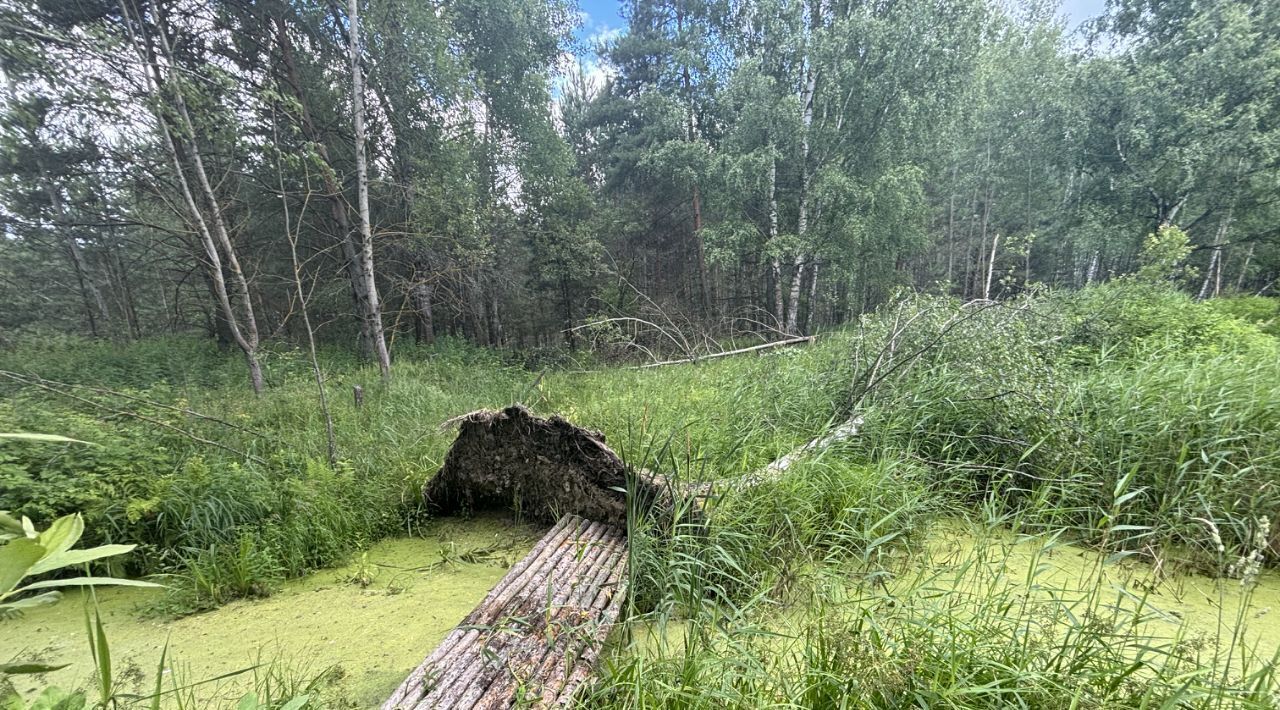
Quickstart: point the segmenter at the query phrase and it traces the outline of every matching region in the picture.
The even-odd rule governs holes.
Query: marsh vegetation
[[[718,496],[708,522],[671,526],[632,514],[631,608],[587,704],[599,706],[939,706],[1162,706],[1168,703],[1269,707],[1276,702],[1277,627],[1268,612],[1280,599],[1274,572],[1280,413],[1280,341],[1239,314],[1239,302],[1199,302],[1162,286],[1123,280],[1112,285],[995,303],[912,295],[806,346],[699,363],[640,370],[585,360],[535,369],[454,342],[396,352],[400,375],[387,382],[332,351],[323,362],[333,384],[365,384],[365,403],[333,402],[341,466],[331,470],[304,353],[282,350],[265,360],[273,391],[258,398],[236,386],[236,362],[197,342],[180,340],[127,346],[92,343],[8,351],[2,371],[26,373],[8,386],[0,414],[8,429],[58,432],[92,444],[11,441],[3,443],[4,508],[36,520],[82,510],[88,543],[138,545],[109,571],[163,583],[164,591],[100,593],[106,623],[145,688],[164,643],[179,675],[192,681],[255,666],[293,675],[318,706],[373,703],[480,598],[537,530],[497,520],[433,520],[423,512],[419,489],[439,466],[453,434],[438,425],[459,412],[517,402],[601,430],[627,463],[685,481],[729,482],[795,449],[856,411],[865,421],[858,436],[805,457],[776,481]],[[23,642],[9,652],[73,665],[43,681],[23,681],[23,692],[90,677],[75,600],[4,622]],[[185,691],[197,699],[248,691],[251,673]]]

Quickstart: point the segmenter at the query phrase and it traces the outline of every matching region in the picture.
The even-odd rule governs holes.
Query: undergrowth
[[[381,384],[375,370],[332,361],[328,377],[339,457],[330,467],[313,382],[300,353],[280,353],[267,370],[274,386],[257,399],[239,383],[202,388],[179,376],[147,381],[156,372],[182,372],[182,359],[203,349],[190,343],[174,348],[167,363],[153,342],[129,346],[90,344],[86,349],[42,359],[11,351],[0,358],[0,369],[20,377],[0,377],[0,431],[55,432],[94,444],[87,446],[0,442],[0,507],[43,523],[69,512],[84,512],[93,543],[131,543],[139,546],[120,572],[136,575],[162,574],[172,591],[160,612],[179,613],[209,608],[238,597],[268,594],[276,581],[335,564],[373,540],[413,529],[419,517],[420,486],[439,466],[452,436],[438,427],[445,418],[473,409],[503,405],[520,396],[532,376],[483,351],[447,342],[432,350],[403,352],[393,381]],[[217,380],[217,360],[195,359],[192,370]],[[96,353],[113,352],[103,371],[104,384],[93,384]],[[349,394],[356,384],[365,388],[365,404],[358,408]],[[133,357],[138,368],[120,362]]]

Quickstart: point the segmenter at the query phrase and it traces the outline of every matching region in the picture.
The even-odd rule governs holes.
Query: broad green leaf
[[[83,577],[67,579],[42,581],[33,583],[18,589],[13,593],[21,593],[38,589],[43,589],[63,587],[88,586],[123,586],[153,588],[161,588],[162,585],[144,581],[107,577]]]
[[[134,549],[135,545],[106,545],[83,550],[71,550],[46,556],[33,566],[29,574],[39,574],[69,566],[80,564],[103,558],[127,553]]]
[[[45,548],[35,541],[28,538],[19,538],[0,546],[0,599],[4,599],[29,572],[30,568],[44,556]]]
[[[40,533],[38,537],[39,542],[46,550],[45,557],[56,555],[71,549],[80,538],[84,530],[83,518],[78,514],[73,514],[55,520],[45,531]]]
[[[305,706],[309,701],[309,695],[302,695],[291,699],[280,708],[280,710],[299,710]]]
[[[259,703],[256,694],[252,692],[249,692],[241,698],[237,706],[237,710],[257,710],[259,707]]]
[[[22,675],[48,673],[64,668],[71,664],[61,664],[57,665],[39,662],[15,662],[0,664],[0,674],[13,675]]]

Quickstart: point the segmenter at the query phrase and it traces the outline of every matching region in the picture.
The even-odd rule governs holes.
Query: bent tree
[[[177,69],[176,59],[170,39],[173,29],[168,26],[161,4],[120,0],[121,19],[132,47],[144,68],[144,82],[150,90],[152,108],[172,164],[189,225],[196,231],[203,250],[204,261],[220,314],[232,339],[245,355],[254,392],[259,395],[266,387],[258,355],[259,333],[249,283],[232,240],[221,205],[206,168],[198,138],[199,132],[186,102],[184,82]],[[191,177],[195,178],[199,199],[192,188]]]

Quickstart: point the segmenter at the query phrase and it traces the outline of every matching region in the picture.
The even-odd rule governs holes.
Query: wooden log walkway
[[[388,699],[382,710],[477,709],[566,706],[593,670],[610,629],[619,617],[626,595],[627,544],[624,532],[616,527],[570,514],[563,517],[509,572]]]

